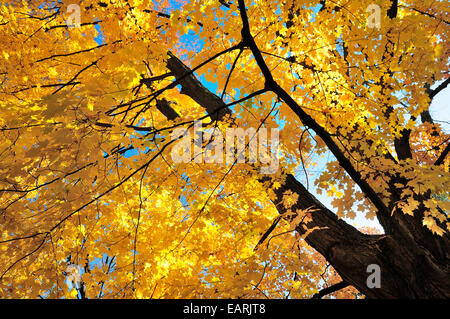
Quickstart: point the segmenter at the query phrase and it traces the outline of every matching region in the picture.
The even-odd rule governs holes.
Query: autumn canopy
[[[450,134],[429,113],[429,105],[449,84],[449,10],[447,1],[347,0],[170,1],[128,0],[8,1],[0,7],[0,298],[312,298],[331,293],[342,298],[450,298],[449,146]],[[251,132],[242,147],[225,154],[227,128]],[[379,287],[368,286],[368,265],[379,265],[382,280]],[[357,218],[378,221],[382,232],[355,227],[350,220]],[[187,161],[177,161],[183,135],[190,147]],[[224,160],[205,160],[218,153],[218,137],[223,136]],[[252,138],[258,138],[258,161],[249,161],[256,150],[250,147]],[[331,202],[321,204],[317,194],[327,195]],[[264,160],[275,168],[270,171],[261,170]],[[200,124],[204,133],[195,130]]]

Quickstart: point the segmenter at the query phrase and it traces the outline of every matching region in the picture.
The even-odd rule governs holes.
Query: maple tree
[[[449,85],[448,8],[445,1],[375,0],[381,11],[379,27],[368,26],[367,2],[359,0],[161,1],[137,0],[10,1],[0,6],[0,250],[0,297],[5,298],[310,298],[324,295],[319,290],[329,284],[326,294],[350,285],[333,296],[347,298],[363,295],[369,298],[448,298],[450,293],[449,178],[449,136],[428,112],[431,100]],[[178,141],[170,136],[177,127],[193,133],[195,120],[222,133],[229,127],[280,128],[279,169],[273,174],[262,174],[257,163],[175,163],[170,154]],[[333,198],[333,212],[313,196],[311,168],[326,151],[333,157],[314,182],[317,190]],[[341,218],[355,218],[357,214],[380,221],[384,234],[360,231]],[[381,288],[369,288],[366,282],[370,263],[381,268]],[[69,265],[81,267],[75,290],[66,285]],[[81,18],[74,27],[67,23],[76,4]],[[305,184],[298,177],[305,173]]]

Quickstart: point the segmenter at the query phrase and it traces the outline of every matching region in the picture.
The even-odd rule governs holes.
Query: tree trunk
[[[413,241],[402,241],[393,234],[379,235],[366,235],[339,219],[310,193],[292,175],[288,175],[283,186],[275,190],[277,199],[275,203],[280,212],[283,207],[281,203],[282,195],[289,190],[299,195],[299,200],[290,210],[313,208],[318,210],[311,213],[312,220],[306,227],[320,227],[324,229],[313,230],[306,238],[306,242],[323,255],[345,281],[355,287],[369,298],[450,298],[450,290],[449,249],[443,251],[441,255],[437,256],[424,247]],[[380,266],[381,288],[369,288],[367,280],[371,273],[367,271],[367,267],[372,264]],[[437,243],[448,248],[448,236],[444,237],[435,236],[422,226],[422,229],[429,233]],[[296,230],[301,234],[305,233],[305,229],[300,224]],[[407,216],[398,211],[398,216]],[[410,234],[414,238],[418,234]]]

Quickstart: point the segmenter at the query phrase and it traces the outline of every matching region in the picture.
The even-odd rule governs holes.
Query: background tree
[[[450,293],[448,196],[449,177],[449,136],[430,115],[429,104],[448,84],[448,9],[444,1],[375,1],[380,9],[380,26],[368,25],[367,1],[205,1],[87,0],[83,1],[10,1],[0,7],[0,82],[0,231],[0,289],[2,297],[155,298],[239,297],[296,298],[315,297],[351,285],[368,298],[448,298]],[[203,126],[223,132],[229,127],[280,128],[279,170],[274,174],[261,174],[258,163],[204,163],[197,152],[189,163],[173,163],[171,153],[178,140],[170,138],[175,127],[193,133],[195,119],[203,121]],[[315,187],[333,197],[334,213],[313,195],[308,174],[316,156],[328,152],[333,157],[315,181]],[[384,234],[361,232],[341,218],[355,218],[357,213],[380,222]],[[367,287],[367,267],[374,263],[381,267],[381,288]],[[337,273],[326,291],[317,291],[327,283],[325,259]],[[78,284],[67,270],[82,269]],[[65,282],[69,274],[76,289],[69,290]],[[298,171],[305,173],[305,182],[300,182]]]

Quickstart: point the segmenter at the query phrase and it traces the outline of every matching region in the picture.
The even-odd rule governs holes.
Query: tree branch
[[[389,8],[387,12],[387,16],[392,19],[396,17],[397,16],[398,4],[398,0],[391,0],[392,3],[390,8]]]
[[[206,109],[209,114],[213,114],[215,110],[219,108],[224,104],[223,100],[203,86],[197,79],[190,68],[189,68],[171,52],[168,52],[169,58],[167,61],[167,67],[175,77],[177,81],[181,86],[181,94],[184,94],[190,97],[200,105],[206,108]],[[212,120],[216,120],[221,119],[228,114],[231,114],[231,110],[226,107],[212,116]]]
[[[262,244],[265,240],[273,231],[276,227],[281,218],[281,216],[277,216],[274,220],[272,224],[268,229],[263,235],[260,239],[255,247],[255,249]]]
[[[321,290],[317,293],[313,295],[314,296],[310,299],[320,299],[324,296],[328,294],[330,294],[347,287],[350,285],[347,282],[343,281],[342,281],[340,282],[328,287]]]
[[[450,25],[450,21],[448,21],[431,13],[426,12],[419,9],[402,5],[397,6],[400,7],[412,10],[426,16],[436,19],[445,23],[445,24]]]
[[[450,77],[443,82],[435,89],[430,89],[430,85],[428,84],[425,85],[426,91],[430,99],[430,104],[434,97],[443,90],[447,87],[450,82]],[[426,109],[420,114],[422,123],[427,123],[434,124],[434,121],[428,109]],[[437,135],[437,131],[433,132],[434,135]]]
[[[434,164],[434,165],[438,166],[442,164],[444,162],[445,158],[448,154],[450,150],[450,143],[449,143],[441,154],[438,158]]]
[[[381,199],[371,186],[362,178],[360,173],[356,171],[349,159],[343,153],[327,131],[314,120],[311,116],[306,113],[288,93],[276,83],[257,46],[251,34],[247,15],[244,0],[239,0],[239,8],[243,25],[242,34],[244,44],[250,48],[260,69],[266,81],[265,86],[273,92],[290,107],[293,112],[297,115],[304,125],[312,129],[324,142],[336,158],[340,164],[370,200],[381,214],[385,215],[389,215],[388,209]]]
[[[449,77],[435,89],[431,90],[431,89],[428,90],[428,94],[431,100],[439,93],[447,87],[450,82],[450,77]]]

